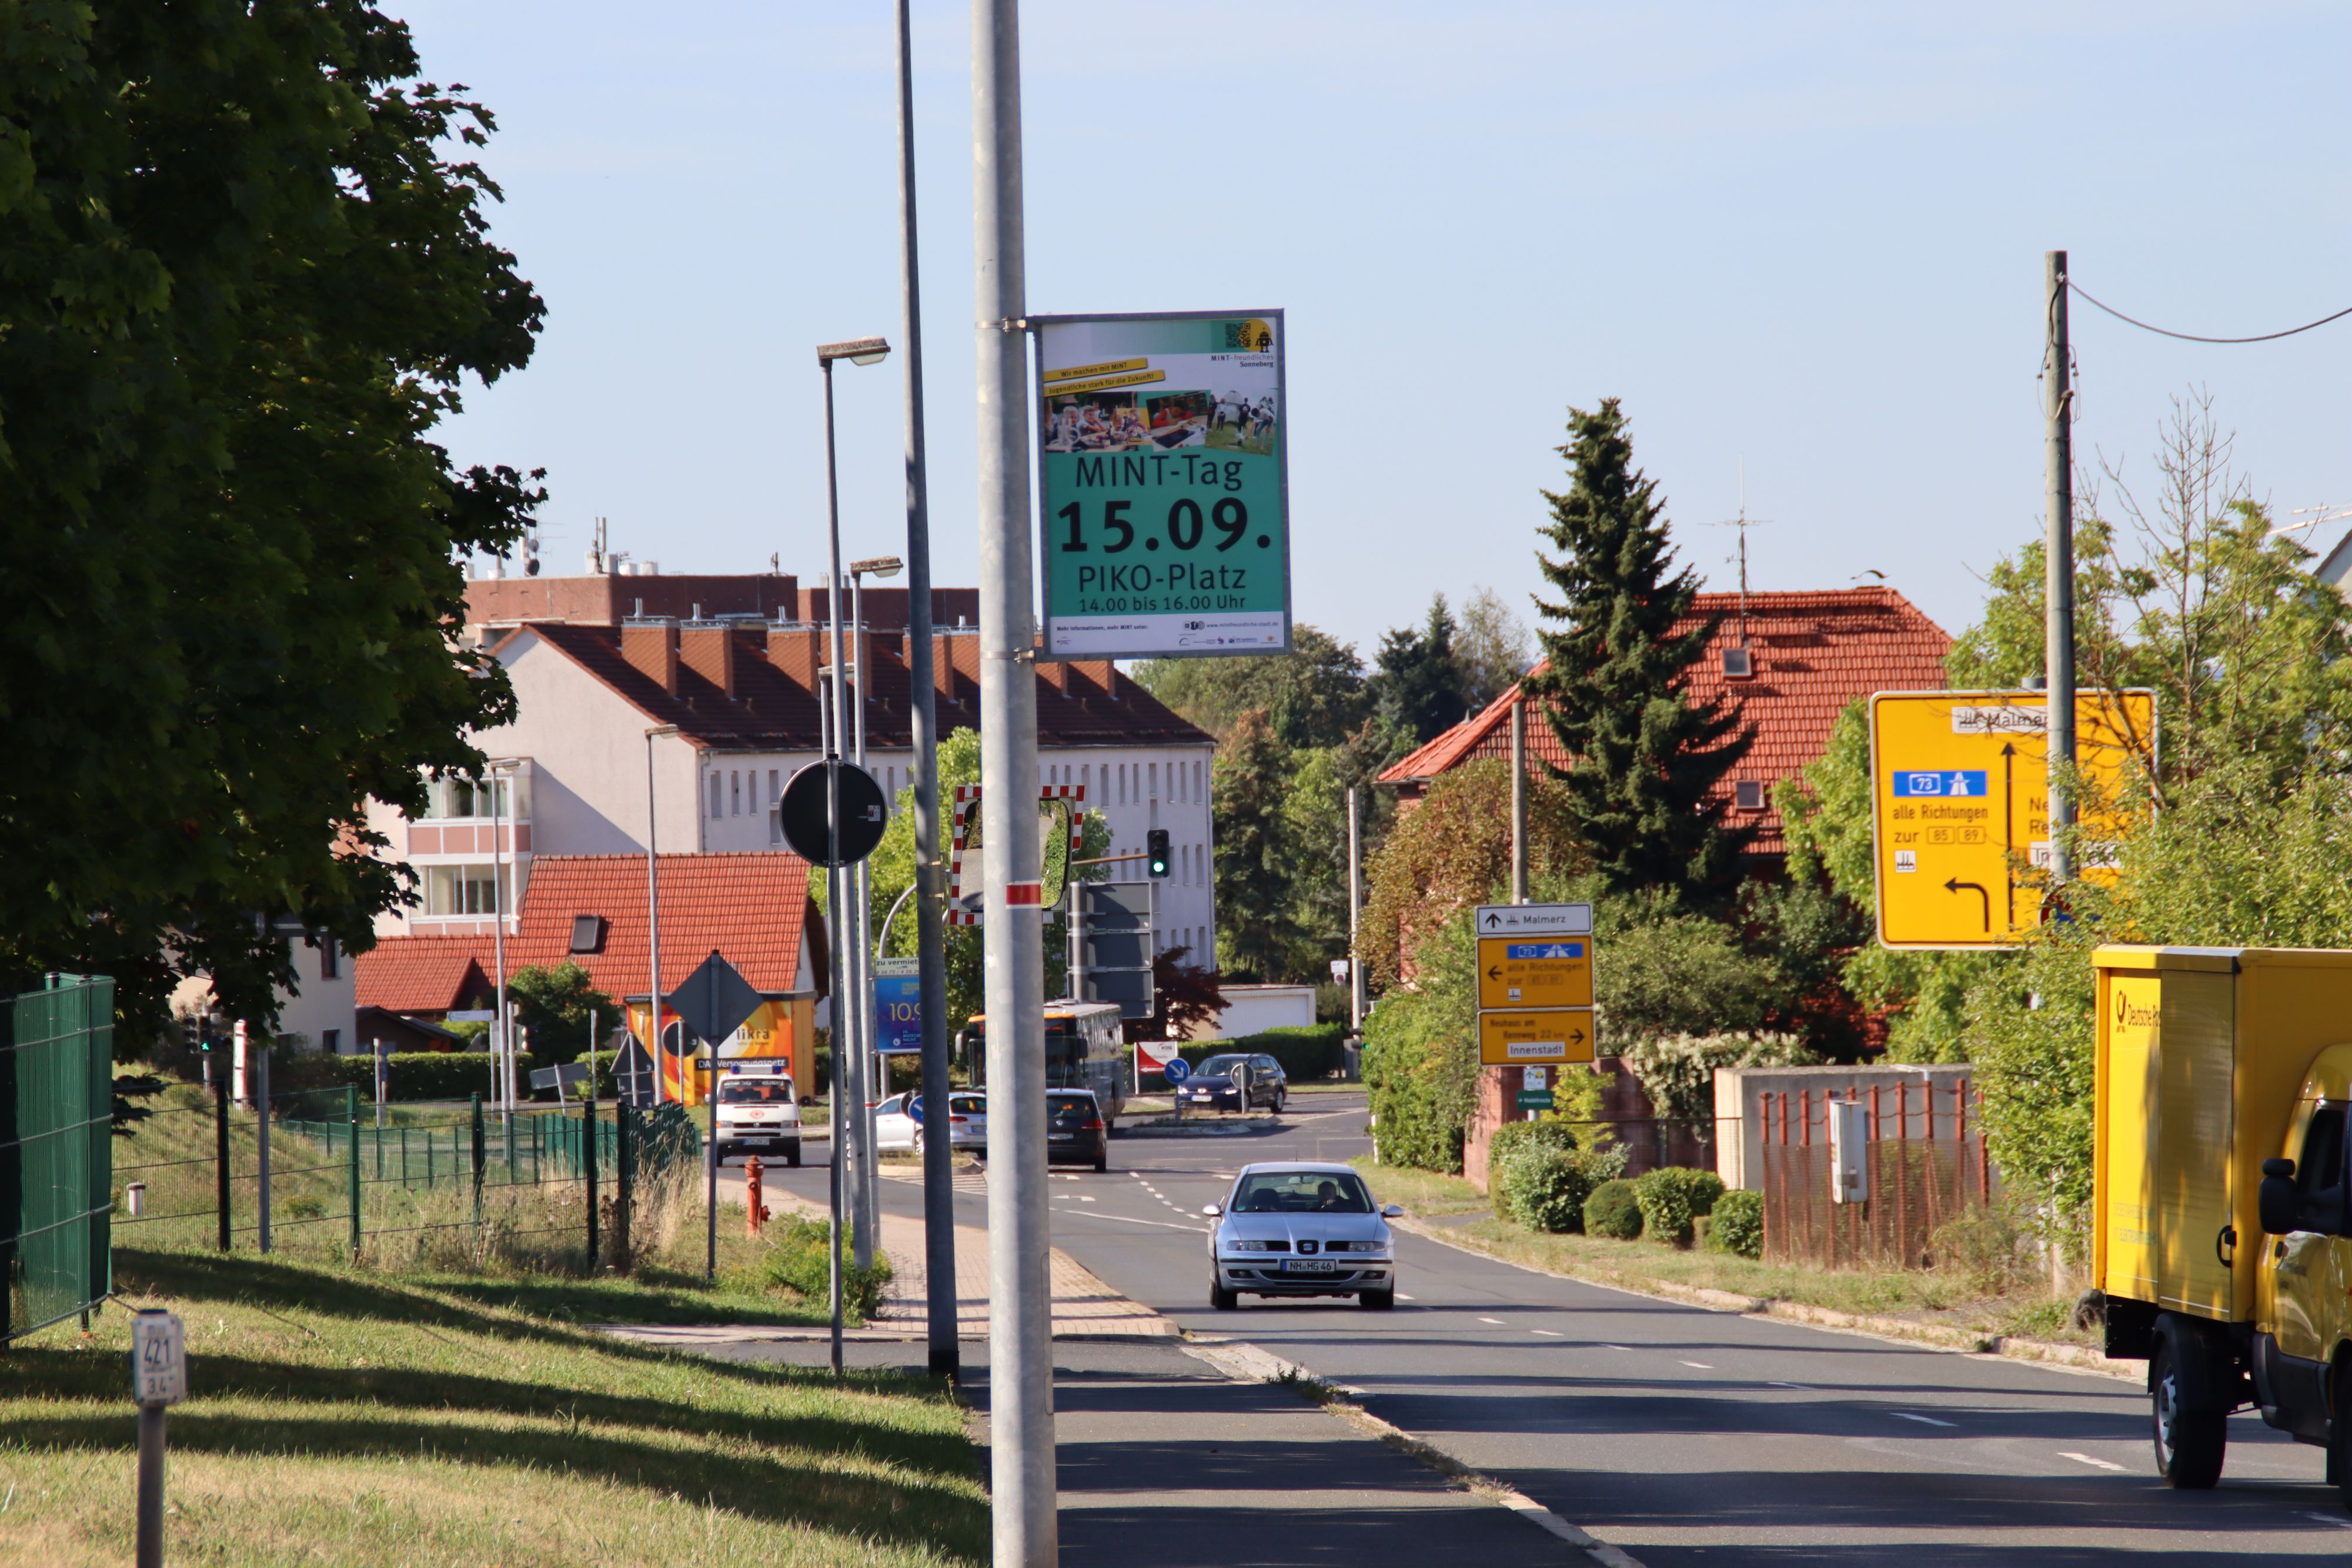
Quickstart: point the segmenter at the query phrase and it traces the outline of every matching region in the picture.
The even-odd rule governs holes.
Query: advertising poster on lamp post
[[[1286,652],[1291,646],[1286,502],[1286,434],[1281,311],[1035,318],[1040,392],[1040,575],[1044,587],[1044,658],[1077,659],[1255,654]]]

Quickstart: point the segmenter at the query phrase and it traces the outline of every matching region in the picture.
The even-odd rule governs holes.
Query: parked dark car
[[[1180,1103],[1187,1108],[1242,1111],[1263,1105],[1279,1113],[1286,1104],[1287,1081],[1279,1063],[1268,1054],[1224,1053],[1206,1058],[1177,1091]]]
[[[1094,1092],[1083,1090],[1053,1090],[1048,1092],[1047,1164],[1091,1164],[1097,1172],[1108,1170],[1108,1128]]]

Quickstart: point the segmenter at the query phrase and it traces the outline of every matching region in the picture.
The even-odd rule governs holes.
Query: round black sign
[[[863,768],[840,759],[827,759],[799,769],[787,783],[776,810],[787,845],[812,863],[835,867],[855,864],[869,857],[884,834],[888,817],[887,802],[880,785]],[[836,831],[828,831],[829,801],[837,788],[840,815]],[[828,773],[835,783],[829,789]]]

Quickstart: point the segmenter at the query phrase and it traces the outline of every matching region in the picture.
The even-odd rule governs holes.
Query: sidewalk
[[[1060,1563],[1069,1568],[1235,1568],[1309,1563],[1410,1563],[1415,1568],[1505,1568],[1575,1561],[1560,1542],[1275,1384],[1235,1381],[1172,1343],[1140,1341],[1057,1343],[1055,1389]],[[986,1410],[986,1364],[969,1366],[971,1398]]]
[[[1148,1307],[1124,1298],[1058,1249],[1048,1254],[1053,1334],[1174,1337],[1177,1326]],[[867,1332],[921,1336],[928,1318],[924,1224],[919,1218],[884,1212],[880,1218],[879,1246],[893,1266],[893,1281]],[[961,1224],[955,1228],[959,1338],[985,1340],[990,1331],[987,1229]],[[773,1187],[765,1196],[771,1213],[793,1211],[822,1219],[828,1214],[824,1207]]]

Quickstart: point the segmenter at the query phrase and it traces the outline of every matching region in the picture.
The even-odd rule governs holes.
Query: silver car
[[[1210,1232],[1211,1305],[1219,1311],[1234,1309],[1244,1292],[1269,1296],[1354,1296],[1365,1309],[1383,1310],[1394,1306],[1396,1283],[1392,1235],[1385,1221],[1404,1212],[1399,1206],[1376,1207],[1359,1173],[1344,1164],[1268,1163],[1249,1165],[1240,1172],[1224,1203],[1206,1205],[1202,1212],[1217,1220]]]

